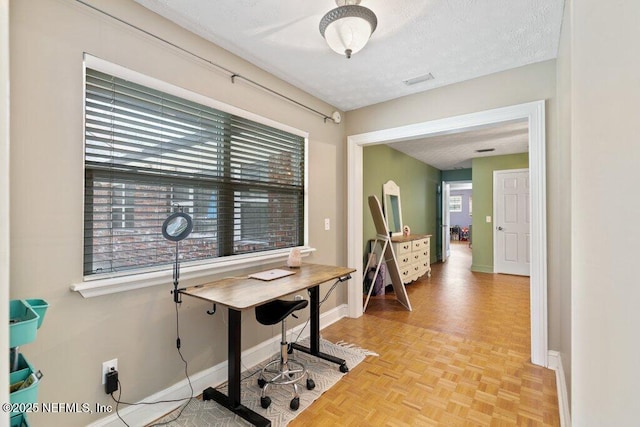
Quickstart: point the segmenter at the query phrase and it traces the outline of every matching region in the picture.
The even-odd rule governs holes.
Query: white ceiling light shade
[[[331,49],[340,54],[350,58],[352,54],[356,53],[364,47],[375,30],[377,25],[377,17],[371,10],[363,6],[359,6],[360,0],[335,0],[338,7],[328,12],[321,20],[319,26],[320,32],[327,42]]]

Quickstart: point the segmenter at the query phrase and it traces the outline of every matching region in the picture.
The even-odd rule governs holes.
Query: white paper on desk
[[[284,277],[295,274],[295,271],[279,269],[271,269],[273,270],[268,270],[252,274],[247,277],[257,279],[259,280],[268,281]]]

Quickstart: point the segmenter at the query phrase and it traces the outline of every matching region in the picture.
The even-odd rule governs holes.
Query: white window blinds
[[[87,68],[85,95],[85,208],[84,275],[131,273],[143,269],[156,269],[172,262],[175,246],[162,238],[161,227],[164,219],[178,208],[194,217],[194,229],[189,238],[181,243],[180,253],[183,261],[194,261],[304,245],[304,185],[305,139],[297,135]]]

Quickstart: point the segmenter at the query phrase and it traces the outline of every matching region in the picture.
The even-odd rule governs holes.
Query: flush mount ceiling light
[[[325,39],[332,50],[349,58],[363,48],[376,28],[377,24],[377,19],[375,14],[369,9],[363,6],[359,6],[360,0],[336,0],[337,8],[333,9],[323,16],[320,22],[319,27],[320,32]]]

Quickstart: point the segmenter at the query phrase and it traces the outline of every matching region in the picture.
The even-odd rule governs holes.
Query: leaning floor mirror
[[[383,199],[385,219],[391,236],[401,236],[403,232],[403,227],[401,206],[400,189],[394,181],[390,180],[383,184]]]

